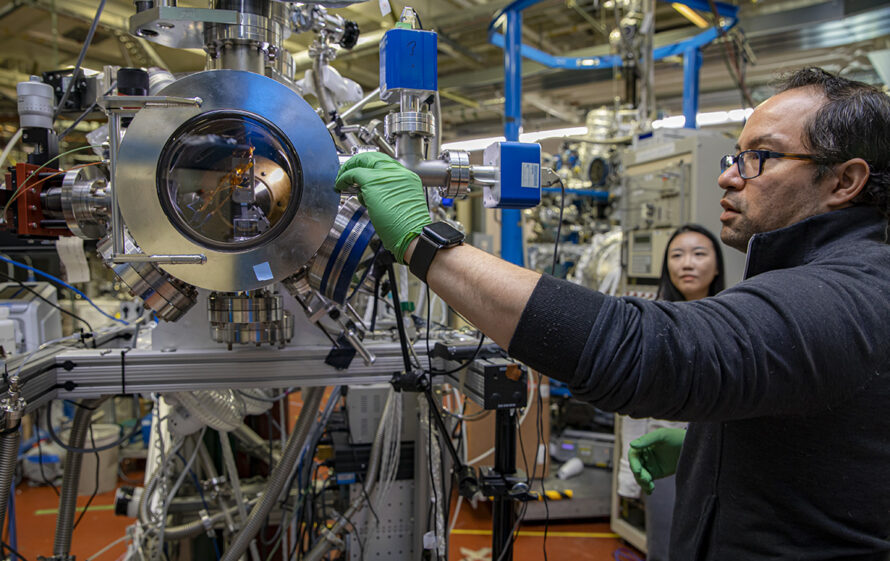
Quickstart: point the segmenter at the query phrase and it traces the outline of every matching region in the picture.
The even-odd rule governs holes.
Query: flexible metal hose
[[[303,406],[292,433],[288,439],[281,461],[276,465],[270,477],[268,488],[263,494],[260,502],[255,505],[251,512],[248,520],[244,527],[233,540],[223,557],[221,561],[235,561],[241,558],[264,523],[266,518],[276,503],[285,483],[314,424],[324,392],[324,388],[304,389],[303,400]]]
[[[165,540],[172,541],[195,537],[208,530],[201,518],[181,525],[168,527],[165,531]],[[208,517],[209,524],[216,524],[228,516],[236,513],[239,507],[233,506],[224,511],[219,511]],[[252,499],[246,503],[250,507],[260,499]]]
[[[243,389],[235,392],[235,397],[240,398],[244,405],[246,415],[258,415],[264,413],[272,408],[273,404],[261,390],[257,389]]]
[[[0,437],[0,528],[5,528],[5,523],[10,492],[15,470],[17,459],[20,440],[20,432],[17,425],[14,429],[6,429],[10,431]]]
[[[244,403],[233,394],[232,390],[199,390],[191,392],[176,392],[172,397],[207,426],[221,432],[229,432],[241,425],[244,414]]]
[[[68,558],[70,550],[72,537],[76,504],[83,454],[68,450],[59,501],[59,505],[53,551],[55,557],[63,559]],[[103,403],[107,398],[101,398],[81,401],[75,413],[68,443],[71,448],[83,448],[92,418],[93,410]]]
[[[383,450],[383,444],[386,427],[385,419],[394,403],[391,394],[385,407],[373,441],[367,472],[364,482],[365,492],[361,493],[352,503],[343,516],[339,517],[335,524],[303,559],[307,561],[321,561],[335,544],[329,537],[336,537],[343,531],[346,525],[365,504],[366,496],[371,496],[377,483],[379,465]]]

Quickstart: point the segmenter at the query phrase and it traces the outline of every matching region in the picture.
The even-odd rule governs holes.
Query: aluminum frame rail
[[[402,357],[399,344],[384,343],[371,346],[377,356],[377,361],[369,366],[356,359],[347,370],[338,370],[324,362],[330,350],[330,346],[289,347],[282,349],[267,349],[232,351],[221,349],[180,349],[173,352],[121,348],[65,349],[33,358],[22,372],[23,394],[30,410],[52,399],[79,399],[105,395],[229,388],[282,388],[294,386],[302,387],[389,382],[394,374],[403,371]],[[429,367],[422,342],[414,347],[422,369]]]

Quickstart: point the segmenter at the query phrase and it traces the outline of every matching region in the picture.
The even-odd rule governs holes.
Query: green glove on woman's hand
[[[365,152],[357,155],[348,160],[339,170],[335,187],[337,191],[351,190],[356,185],[359,190],[359,201],[367,208],[372,224],[385,247],[393,253],[399,263],[404,263],[404,254],[412,240],[420,234],[423,228],[431,222],[425,194],[420,178],[391,157],[377,152]]]
[[[628,460],[636,481],[647,494],[651,494],[654,488],[654,480],[669,476],[675,473],[686,433],[686,429],[660,428],[630,442]]]

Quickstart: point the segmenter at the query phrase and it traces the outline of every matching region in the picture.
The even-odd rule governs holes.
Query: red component
[[[27,163],[18,163],[15,167],[16,184],[12,183],[12,173],[6,172],[6,181],[7,189],[0,191],[0,199],[4,205],[17,191],[21,192],[6,212],[6,229],[11,230],[14,225],[16,234],[24,236],[47,237],[56,238],[60,236],[69,236],[73,235],[69,230],[41,228],[41,222],[49,217],[44,216],[40,195],[43,190],[53,186],[60,185],[65,174],[54,168],[45,167],[35,174],[39,166]],[[24,181],[24,185],[19,185],[18,181]]]

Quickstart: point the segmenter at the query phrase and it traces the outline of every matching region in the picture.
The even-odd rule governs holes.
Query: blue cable
[[[189,467],[189,472],[193,479],[194,483],[202,501],[205,511],[209,512],[209,508],[206,502],[204,494],[201,485],[194,471]],[[215,535],[211,541],[214,547],[214,548],[217,561],[220,561],[221,555],[218,544],[218,540]],[[187,463],[184,457],[177,450],[176,454],[185,465]]]
[[[59,284],[69,289],[81,297],[89,303],[105,317],[128,326],[129,322],[113,317],[100,308],[88,297],[78,289],[64,281],[52,275],[22,263],[17,262],[0,255],[0,261],[5,262],[32,272],[51,281]]]

